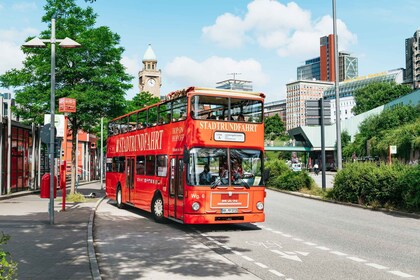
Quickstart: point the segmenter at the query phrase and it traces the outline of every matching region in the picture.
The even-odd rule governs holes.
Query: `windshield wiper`
[[[220,185],[221,181],[221,178],[219,177],[212,183],[211,184],[211,189],[213,189],[217,186]]]

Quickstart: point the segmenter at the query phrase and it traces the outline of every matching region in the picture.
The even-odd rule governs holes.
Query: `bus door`
[[[170,161],[170,169],[169,192],[169,208],[168,206],[169,213],[169,217],[177,219],[182,220],[184,211],[183,212],[184,202],[184,180],[183,171],[184,167],[183,160],[181,156],[173,156]]]
[[[135,160],[134,157],[127,157],[126,162],[126,191],[124,192],[125,194],[125,201],[132,203],[133,203],[134,195],[134,164]]]

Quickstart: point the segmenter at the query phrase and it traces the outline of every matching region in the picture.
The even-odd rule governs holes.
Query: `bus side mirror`
[[[183,157],[183,161],[184,163],[188,163],[189,161],[190,154],[186,147],[184,147]]]

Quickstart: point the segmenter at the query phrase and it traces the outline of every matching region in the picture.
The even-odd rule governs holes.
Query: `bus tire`
[[[124,205],[122,202],[122,191],[120,186],[117,187],[116,198],[117,206],[120,210],[121,209],[125,206]]]
[[[164,207],[162,198],[160,195],[156,195],[153,200],[152,203],[152,214],[154,218],[155,222],[159,223],[163,223],[165,221],[164,214]]]

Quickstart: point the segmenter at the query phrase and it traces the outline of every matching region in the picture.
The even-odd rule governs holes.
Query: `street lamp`
[[[76,48],[81,46],[80,44],[67,37],[64,39],[55,39],[55,21],[54,17],[51,21],[51,39],[45,39],[35,38],[23,44],[23,47],[34,48],[45,48],[47,43],[51,43],[51,85],[50,108],[50,112],[51,116],[50,123],[50,195],[49,212],[50,224],[54,224],[54,177],[54,160],[55,138],[55,46],[56,42],[60,42],[59,47],[64,48]]]

